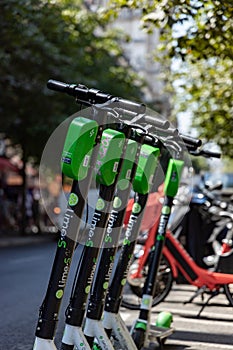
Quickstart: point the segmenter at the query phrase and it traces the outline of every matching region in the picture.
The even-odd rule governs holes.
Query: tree
[[[184,71],[180,71],[173,76],[180,82],[175,86],[179,91],[176,97],[178,104],[179,111],[187,112],[189,109],[193,115],[193,126],[197,127],[201,136],[207,141],[215,140],[220,147],[223,153],[233,159],[233,140],[232,136],[233,124],[233,112],[232,89],[233,67],[231,59],[223,59],[216,57],[208,60],[203,59],[191,64],[187,61]]]
[[[25,165],[27,160],[31,155],[38,163],[42,151],[50,134],[60,122],[76,111],[75,101],[67,96],[49,91],[46,87],[46,83],[49,78],[74,83],[81,83],[104,90],[113,95],[127,96],[129,98],[139,98],[141,83],[123,56],[123,52],[118,43],[118,34],[112,30],[107,30],[107,21],[97,14],[90,11],[81,0],[37,0],[1,0],[0,5],[0,28],[1,32],[0,45],[0,57],[1,61],[0,72],[0,131],[4,133],[16,144],[21,145],[24,168],[22,170],[23,181],[22,196],[22,209],[25,209],[25,192],[26,186]],[[24,231],[25,221],[24,216],[21,230]]]
[[[233,158],[232,143],[233,106],[232,102],[233,60],[233,46],[232,42],[233,32],[233,8],[231,0],[198,0],[170,0],[156,1],[134,0],[130,1],[122,0],[113,0],[103,14],[107,17],[114,17],[122,8],[141,9],[142,29],[150,31],[157,27],[160,31],[160,37],[161,43],[155,54],[155,59],[160,59],[159,48],[177,67],[177,61],[179,69],[169,73],[167,77],[174,94],[176,108],[174,110],[174,115],[181,111],[192,112],[194,123],[198,128],[203,138],[210,139],[215,139],[221,147],[224,154]]]
[[[128,98],[140,98],[140,83],[136,75],[123,57],[122,52],[117,40],[117,33],[106,29],[106,21],[97,14],[89,11],[84,5],[82,1],[62,0],[53,1],[33,0],[24,1],[20,0],[2,0],[0,6],[0,21],[1,35],[0,56],[1,60],[0,75],[0,87],[1,91],[0,106],[0,130],[22,145],[25,160],[30,156],[35,156],[39,159],[42,150],[49,135],[59,122],[74,112],[77,108],[71,98],[50,92],[46,87],[46,82],[50,78],[73,83],[78,82],[104,90],[112,94],[128,96]]]

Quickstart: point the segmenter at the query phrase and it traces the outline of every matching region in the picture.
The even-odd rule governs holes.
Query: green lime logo
[[[141,205],[137,203],[134,203],[132,210],[133,213],[138,214],[141,210]]]
[[[162,214],[166,214],[166,215],[170,214],[171,209],[170,208],[169,206],[164,206],[162,209]]]
[[[160,235],[158,234],[156,238],[158,240],[156,241],[161,241],[165,239],[166,238],[162,235]]]
[[[87,240],[85,245],[88,247],[93,247],[94,244],[92,240],[88,240],[88,242]]]
[[[123,287],[126,283],[126,278],[125,278],[121,280],[121,284]]]
[[[103,287],[104,290],[107,290],[109,283],[108,282],[104,282]]]
[[[99,210],[103,210],[105,206],[105,203],[103,199],[99,198],[96,204],[96,209]]]
[[[75,193],[71,193],[69,197],[69,201],[68,202],[70,206],[73,206],[77,204],[78,202],[78,197]]]
[[[146,299],[142,299],[144,300],[142,301],[144,305],[147,305],[148,306],[150,302],[150,300],[145,298]]]
[[[126,245],[130,245],[130,240],[126,238],[124,238],[123,243],[124,247]]]
[[[115,197],[113,204],[113,207],[117,209],[121,206],[122,202],[120,198],[119,197]]]
[[[88,294],[89,294],[91,287],[89,284],[85,289],[85,293]]]
[[[63,289],[62,291],[61,289],[56,292],[56,297],[57,299],[61,299],[63,295],[64,291],[63,293]]]

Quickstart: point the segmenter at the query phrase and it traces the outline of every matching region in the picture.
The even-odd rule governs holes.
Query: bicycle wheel
[[[142,349],[143,346],[145,341],[146,334],[145,330],[140,329],[138,328],[139,329],[134,329],[132,336],[133,339],[137,348],[138,349]]]
[[[224,291],[227,298],[231,306],[233,306],[233,283],[231,284],[226,284],[222,287],[224,287]]]
[[[138,260],[134,260],[129,270],[127,281],[124,291],[122,303],[122,306],[132,310],[139,310],[141,303],[141,299],[143,291],[144,282],[148,273],[148,265],[145,266],[142,272],[142,278],[132,278],[133,275],[137,268]],[[162,256],[156,281],[156,285],[154,297],[152,305],[153,307],[163,301],[170,291],[172,286],[173,280],[172,270],[169,262],[163,254]]]

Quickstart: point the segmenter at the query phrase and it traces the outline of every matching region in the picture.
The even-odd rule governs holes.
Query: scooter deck
[[[174,333],[175,329],[175,328],[172,327],[170,328],[159,327],[154,325],[151,325],[148,337],[151,342],[154,342],[155,340],[160,344],[162,340],[164,340],[169,336]]]

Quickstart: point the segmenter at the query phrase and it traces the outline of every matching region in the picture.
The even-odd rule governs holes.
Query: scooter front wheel
[[[133,339],[137,348],[138,349],[142,349],[144,345],[146,333],[145,334],[145,330],[139,328],[135,328],[137,329],[134,329],[132,336]]]
[[[143,292],[144,282],[147,276],[148,272],[148,263],[144,267],[141,278],[136,278],[132,277],[136,271],[137,267],[137,260],[134,260],[129,270],[127,281],[124,291],[122,303],[122,306],[132,310],[139,310],[141,303],[141,299]],[[156,281],[156,286],[152,306],[155,306],[164,300],[169,293],[172,287],[173,281],[173,276],[171,267],[169,262],[163,254],[162,256]]]

